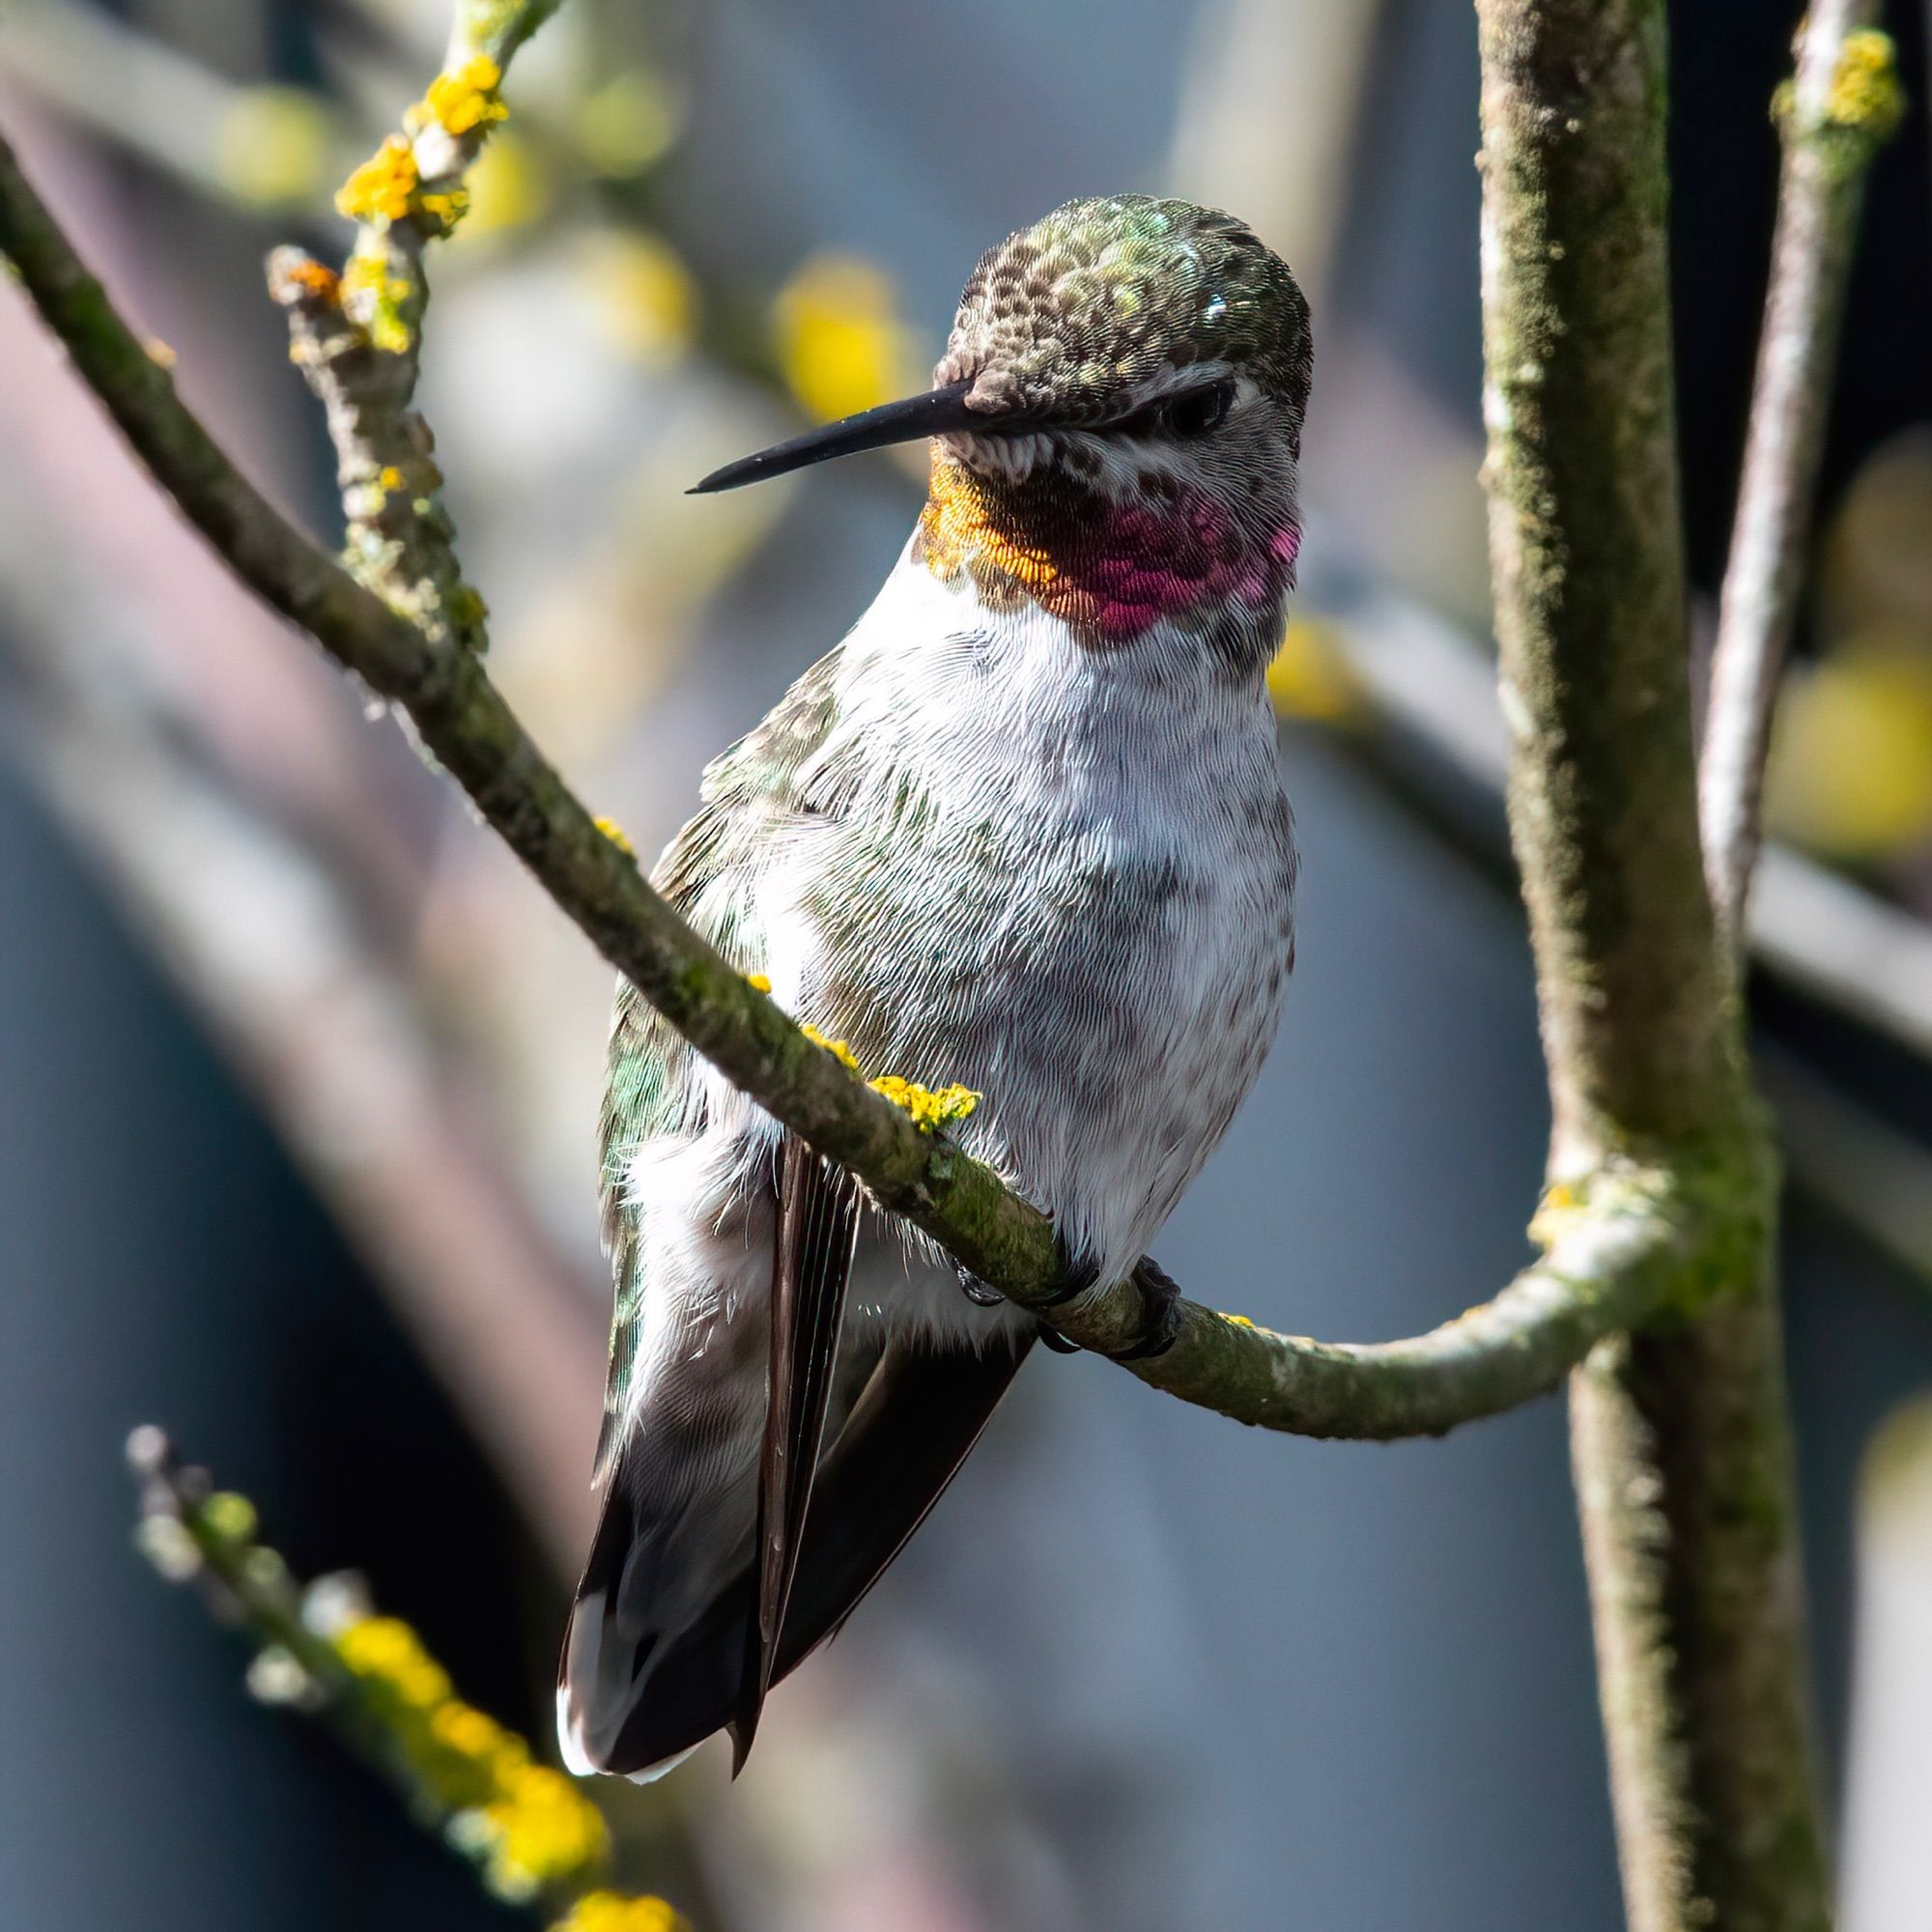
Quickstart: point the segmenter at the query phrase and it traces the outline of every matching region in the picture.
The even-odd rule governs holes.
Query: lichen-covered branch
[[[1663,143],[1665,22],[1662,0],[1480,0],[1484,164],[1484,289],[1492,555],[1513,752],[1512,821],[1530,907],[1556,1120],[1553,1171],[1627,1147],[1702,1148],[1741,1207],[1718,1293],[1706,1307],[1602,1345],[1573,1383],[1574,1438],[1627,1904],[1634,1932],[1801,1932],[1829,1923],[1827,1865],[1812,1769],[1789,1442],[1771,1267],[1774,1162],[1742,1074],[1735,994],[1704,888],[1694,800],[1670,362]]]
[[[1783,156],[1769,284],[1734,526],[1722,588],[1698,781],[1709,888],[1728,942],[1736,944],[1759,843],[1762,781],[1777,688],[1803,582],[1812,504],[1853,246],[1869,165],[1901,118],[1903,105],[1890,40],[1872,28],[1877,0],[1814,0],[1799,39],[1796,75],[1776,103]]]
[[[487,644],[484,601],[462,576],[428,426],[411,407],[419,374],[422,325],[428,298],[424,258],[429,242],[451,232],[468,210],[466,176],[493,128],[508,115],[500,95],[504,63],[551,6],[524,4],[494,7],[487,30],[463,10],[442,70],[372,157],[354,171],[336,198],[339,211],[356,222],[355,241],[340,275],[297,248],[278,249],[270,261],[270,297],[289,313],[294,358],[327,411],[347,524],[346,559],[354,573],[429,636],[479,653]]]
[[[611,1839],[602,1813],[572,1778],[536,1762],[526,1742],[456,1695],[448,1677],[407,1623],[376,1613],[357,1578],[332,1577],[300,1586],[277,1551],[258,1540],[255,1511],[241,1494],[214,1492],[204,1471],[182,1463],[162,1431],[143,1426],[128,1438],[128,1459],[140,1490],[139,1546],[164,1578],[197,1584],[219,1616],[239,1626],[253,1648],[247,1684],[260,1700],[291,1707],[322,1720],[351,1751],[395,1787],[414,1816],[470,1862],[492,1894],[554,1921],[551,1932],[690,1932],[685,1920],[660,1898],[624,1897],[609,1889]]]
[[[973,1273],[1026,1307],[1052,1308],[1053,1324],[1077,1344],[1110,1353],[1147,1325],[1141,1290],[1121,1282],[1061,1308],[1062,1270],[1049,1220],[942,1134],[927,1133],[810,1038],[664,904],[622,841],[608,836],[526,734],[469,649],[414,624],[346,574],[292,528],[223,457],[79,262],[0,142],[0,244],[46,320],[152,472],[242,580],[370,687],[407,711],[427,746],[565,912],[692,1043],[788,1126],[863,1179],[880,1203],[931,1234]],[[1245,1421],[1329,1434],[1433,1433],[1548,1390],[1598,1337],[1646,1315],[1690,1279],[1659,1259],[1720,1245],[1732,1204],[1696,1188],[1680,1196],[1644,1243],[1605,1242],[1586,1266],[1573,1259],[1533,1271],[1480,1320],[1470,1316],[1412,1344],[1343,1349],[1278,1335],[1183,1301],[1172,1348],[1127,1366],[1158,1388]],[[1613,1255],[1622,1272],[1590,1272]]]

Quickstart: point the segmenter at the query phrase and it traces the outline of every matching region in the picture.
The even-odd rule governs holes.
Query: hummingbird
[[[752,731],[706,768],[699,809],[654,868],[657,889],[740,970],[865,1070],[964,1095],[947,1131],[1053,1217],[1067,1296],[1136,1274],[1155,1314],[1128,1354],[1158,1350],[1175,1290],[1144,1253],[1246,1095],[1272,1042],[1293,951],[1294,837],[1265,682],[1296,568],[1298,447],[1312,372],[1309,310],[1289,268],[1234,216],[1178,200],[1130,195],[1070,201],[986,252],[969,278],[930,390],[811,431],[705,476],[696,493],[731,489],[845,454],[930,439],[929,493],[913,531],[872,605]],[[1046,1323],[1001,1298],[722,1078],[625,982],[617,992],[601,1124],[603,1223],[615,1300],[598,1475],[602,1510],[562,1650],[557,1724],[570,1768],[652,1779],[723,1729],[741,1768],[769,1689],[839,1629],[947,1488]]]

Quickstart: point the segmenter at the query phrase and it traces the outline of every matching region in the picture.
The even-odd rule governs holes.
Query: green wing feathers
[[[744,972],[762,969],[763,939],[753,929],[751,896],[756,864],[773,823],[796,811],[795,781],[804,763],[823,741],[835,715],[834,682],[838,655],[836,650],[808,670],[758,726],[707,766],[701,789],[703,807],[668,846],[652,881],[673,906]],[[651,1140],[696,1132],[702,1127],[702,1093],[692,1049],[625,980],[618,982],[599,1131],[603,1239],[612,1271],[614,1295],[604,1420],[595,1463],[601,1482],[614,1450],[636,1362],[645,1293],[639,1209],[630,1193],[630,1173],[638,1150]]]

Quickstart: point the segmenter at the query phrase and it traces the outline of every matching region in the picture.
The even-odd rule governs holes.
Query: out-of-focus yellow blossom
[[[477,1861],[492,1891],[516,1901],[596,1875],[608,1861],[611,1844],[601,1811],[562,1774],[532,1763],[528,1745],[486,1714],[453,1696],[448,1677],[409,1624],[390,1616],[364,1616],[332,1634],[335,1652],[359,1682],[372,1711],[398,1755],[440,1811],[452,1813],[447,1829],[452,1842]]]
[[[487,55],[472,55],[459,69],[437,75],[421,102],[408,111],[404,124],[413,128],[434,123],[452,136],[461,136],[502,121],[509,111],[497,93],[502,77],[498,64]]]
[[[271,204],[303,200],[318,193],[324,185],[329,160],[330,129],[327,113],[312,97],[297,88],[259,86],[239,90],[214,129],[214,170],[223,186],[246,202]]]
[[[982,1095],[955,1082],[936,1091],[898,1076],[889,1075],[868,1082],[871,1089],[906,1112],[922,1131],[931,1133],[939,1126],[967,1118],[975,1111]]]
[[[1346,723],[1361,716],[1365,696],[1358,679],[1349,666],[1332,627],[1316,619],[1297,617],[1287,625],[1281,644],[1267,670],[1265,681],[1277,716],[1325,723]]]
[[[257,1516],[253,1505],[246,1497],[235,1492],[223,1492],[211,1495],[203,1506],[203,1519],[210,1530],[228,1542],[244,1543],[252,1539],[257,1529]]]
[[[663,1899],[652,1897],[627,1897],[611,1891],[594,1891],[580,1899],[568,1914],[553,1925],[550,1932],[689,1932],[688,1922]]]
[[[583,98],[573,118],[572,128],[581,151],[593,171],[611,179],[630,179],[645,171],[667,152],[679,131],[680,114],[676,100],[660,77],[647,69],[633,68],[616,73]]]
[[[349,218],[384,227],[406,216],[420,178],[412,144],[400,134],[387,137],[375,155],[353,172],[334,198],[337,211]]]
[[[636,231],[609,230],[583,236],[579,243],[585,280],[600,329],[617,350],[650,367],[664,367],[687,354],[695,335],[698,297],[694,279],[675,251],[657,237]]]
[[[338,1656],[378,1702],[404,1711],[429,1713],[450,1697],[451,1688],[447,1675],[429,1654],[410,1625],[392,1616],[368,1616],[350,1625],[333,1638]]]
[[[540,218],[551,205],[554,187],[548,171],[533,146],[512,130],[504,129],[486,147],[466,175],[469,207],[462,234],[470,239],[523,227]]]
[[[548,1768],[526,1763],[502,1767],[497,1779],[497,1795],[487,1804],[460,1815],[451,1825],[452,1835],[482,1853],[485,1882],[498,1896],[512,1900],[528,1899],[554,1887],[579,1881],[604,1867],[610,1857],[609,1833],[601,1813],[564,1774]]]
[[[1824,855],[1849,862],[1873,862],[1891,857],[1932,837],[1932,660],[1919,638],[1881,631],[1858,634],[1819,665],[1794,674],[1781,701],[1767,779],[1767,819],[1774,830]]]
[[[774,308],[778,356],[784,378],[807,411],[819,420],[832,420],[868,409],[923,386],[927,371],[921,364],[918,336],[898,318],[891,283],[879,270],[856,258],[828,255],[811,258],[780,292]]]

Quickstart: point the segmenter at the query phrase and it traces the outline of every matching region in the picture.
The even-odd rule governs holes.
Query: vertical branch
[[[1483,6],[1483,254],[1490,522],[1504,714],[1512,741],[1509,810],[1529,910],[1555,1117],[1554,1171],[1587,1171],[1607,1153],[1716,1131],[1737,1117],[1737,1083],[1696,836],[1665,273],[1662,9],[1639,0],[1596,5],[1489,0]]]
[[[1705,887],[1696,823],[1676,476],[1666,256],[1662,0],[1479,0],[1483,66],[1484,286],[1492,539],[1505,710],[1512,732],[1511,819],[1529,904],[1555,1120],[1551,1173],[1559,1181],[1638,1153],[1701,1172],[1738,1209],[1704,1289],[1650,1332],[1602,1345],[1573,1381],[1574,1444],[1628,1912],[1634,1932],[1688,1932],[1693,1925],[1791,1932],[1829,1924],[1828,1874],[1811,1768],[1790,1452],[1771,1276],[1772,1158],[1742,1074],[1735,1002]]]
[[[1815,0],[1799,41],[1796,75],[1776,103],[1784,151],[1770,276],[1736,515],[1722,591],[1698,788],[1709,885],[1728,944],[1736,944],[1759,842],[1762,779],[1779,674],[1795,618],[1851,256],[1868,166],[1903,112],[1889,38],[1870,29],[1877,0]]]

